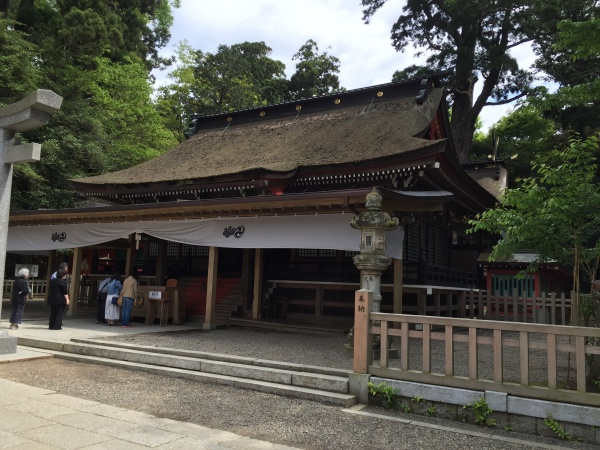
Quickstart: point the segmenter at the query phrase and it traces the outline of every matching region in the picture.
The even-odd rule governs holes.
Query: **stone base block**
[[[0,330],[0,354],[12,354],[16,353],[17,349],[17,337],[11,337],[6,330]]]

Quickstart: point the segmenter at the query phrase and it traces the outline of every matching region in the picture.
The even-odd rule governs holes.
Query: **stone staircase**
[[[45,350],[58,358],[87,363],[101,364],[133,370],[138,370],[161,375],[177,377],[200,382],[220,384],[274,394],[310,400],[347,407],[357,404],[357,397],[349,394],[349,371],[323,367],[311,366],[230,355],[155,347],[90,339],[74,339],[70,342],[62,341],[43,340],[19,336],[19,346],[32,347]]]
[[[228,324],[233,312],[237,312],[238,308],[243,306],[241,283],[233,285],[225,297],[215,305],[215,319],[218,324]]]

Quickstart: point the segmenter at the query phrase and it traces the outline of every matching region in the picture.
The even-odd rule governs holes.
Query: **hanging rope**
[[[228,128],[232,122],[232,117],[228,117],[227,120],[228,123],[224,130],[220,133],[220,136],[222,136]]]
[[[294,124],[294,123],[298,117],[300,113],[302,108],[301,105],[298,105],[296,108],[298,112],[294,119],[291,123],[291,125]]]
[[[375,99],[375,97],[374,95],[369,105],[363,110],[363,114],[366,114],[371,108]]]

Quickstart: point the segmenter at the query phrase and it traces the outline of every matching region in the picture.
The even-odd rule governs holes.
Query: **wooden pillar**
[[[165,272],[166,248],[166,241],[162,239],[159,239],[158,244],[157,256],[155,272],[155,286],[161,286],[165,284],[163,277],[163,273]]]
[[[399,259],[394,259],[393,262],[393,314],[402,314],[403,308],[403,260]]]
[[[323,310],[323,285],[317,285],[315,289],[315,315],[316,319],[321,318]]]
[[[68,317],[75,317],[77,311],[81,273],[81,266],[83,251],[81,248],[74,248],[71,279],[69,290],[69,298],[70,302],[69,307],[67,314]]]
[[[133,258],[135,254],[136,249],[135,248],[135,233],[130,235],[129,236],[129,246],[127,250],[126,259],[126,264],[124,278],[126,278],[131,275],[132,271],[133,262]]]
[[[262,286],[263,264],[263,249],[256,249],[255,252],[254,277],[254,282],[252,312],[252,319],[258,319],[261,311],[262,293]]]
[[[215,316],[216,302],[217,275],[218,259],[218,247],[211,246],[209,249],[209,259],[208,264],[207,285],[206,304],[205,315],[205,321],[202,327],[203,330],[210,330],[216,328]]]
[[[373,292],[366,290],[359,290],[355,292],[354,329],[353,333],[354,343],[353,373],[368,374],[368,367],[371,363],[372,357],[372,337],[370,333],[370,327],[369,312],[371,311],[373,300]]]
[[[243,302],[243,306],[244,310],[248,309],[250,302],[251,294],[250,296],[251,288],[251,270],[250,249],[244,248],[242,258],[242,266],[241,289],[241,293]]]

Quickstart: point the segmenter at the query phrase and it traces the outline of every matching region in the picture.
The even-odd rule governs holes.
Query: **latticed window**
[[[166,252],[167,256],[176,256],[176,249],[177,247],[175,242],[173,242],[169,241],[168,243],[167,241],[167,247]]]
[[[182,244],[181,253],[182,256],[203,257],[208,256],[209,252],[209,248],[206,246],[199,246],[187,244]]]
[[[324,249],[298,249],[298,257],[305,258],[336,258],[336,250]]]
[[[148,255],[151,256],[157,256],[158,254],[159,242],[156,240],[151,240],[149,243]]]
[[[344,253],[344,257],[347,258],[352,258],[356,255],[360,253],[359,251],[353,251],[345,250]]]

